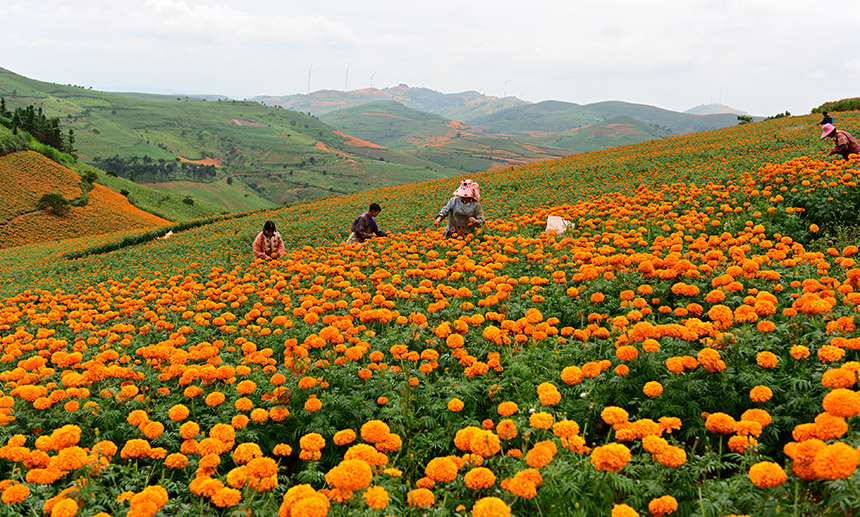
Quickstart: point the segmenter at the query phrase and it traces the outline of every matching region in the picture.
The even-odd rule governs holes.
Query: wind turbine
[[[348,90],[348,82],[349,68],[349,64],[346,69],[345,78],[345,87],[344,92],[347,92]]]
[[[370,88],[373,88],[373,79],[375,75],[376,72],[375,72],[371,75],[370,80]]]

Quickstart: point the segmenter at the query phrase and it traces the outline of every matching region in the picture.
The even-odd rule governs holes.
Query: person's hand
[[[479,224],[479,221],[473,217],[470,217],[469,220],[469,225]]]
[[[439,216],[437,216],[434,220],[434,226],[438,227],[440,225],[442,218]]]

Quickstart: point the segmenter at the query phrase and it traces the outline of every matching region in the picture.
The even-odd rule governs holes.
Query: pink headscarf
[[[478,184],[470,179],[466,179],[461,182],[458,188],[454,191],[453,195],[459,197],[470,197],[476,200],[480,200],[480,189]]]
[[[820,139],[824,139],[825,138],[832,132],[836,129],[832,124],[824,124],[822,127],[822,131],[823,131],[821,136]]]

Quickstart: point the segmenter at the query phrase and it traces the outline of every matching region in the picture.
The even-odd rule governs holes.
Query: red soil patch
[[[591,126],[591,124],[586,124],[588,125],[585,125],[574,128],[569,129],[568,132],[573,132],[578,130],[587,128]]]
[[[446,125],[450,127],[457,129],[463,129],[468,127],[463,124],[457,121],[453,120]]]
[[[220,167],[222,162],[222,158],[209,158],[209,157],[199,160],[191,160],[183,157],[179,157],[181,162],[190,163],[201,165],[213,165],[216,167]]]
[[[377,149],[386,149],[386,147],[364,140],[358,139],[338,130],[334,130],[333,132],[338,135],[348,139],[343,144],[353,147],[367,147]]]
[[[519,142],[514,142],[518,145],[529,151],[536,153],[545,154],[544,151],[537,147],[525,144],[523,144]]]
[[[393,114],[385,113],[367,112],[363,112],[362,115],[371,116],[385,117],[400,118],[399,116]]]
[[[592,130],[593,133],[599,133],[632,134],[638,133],[632,129],[631,124],[608,124],[605,129],[600,129]]]

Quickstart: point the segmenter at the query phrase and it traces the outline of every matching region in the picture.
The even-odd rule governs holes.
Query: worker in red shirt
[[[820,138],[823,139],[827,137],[833,138],[835,142],[835,147],[826,155],[829,156],[836,154],[840,154],[843,158],[847,160],[850,154],[860,154],[860,146],[851,134],[846,131],[837,129],[831,124],[824,124],[822,127],[823,132]]]

